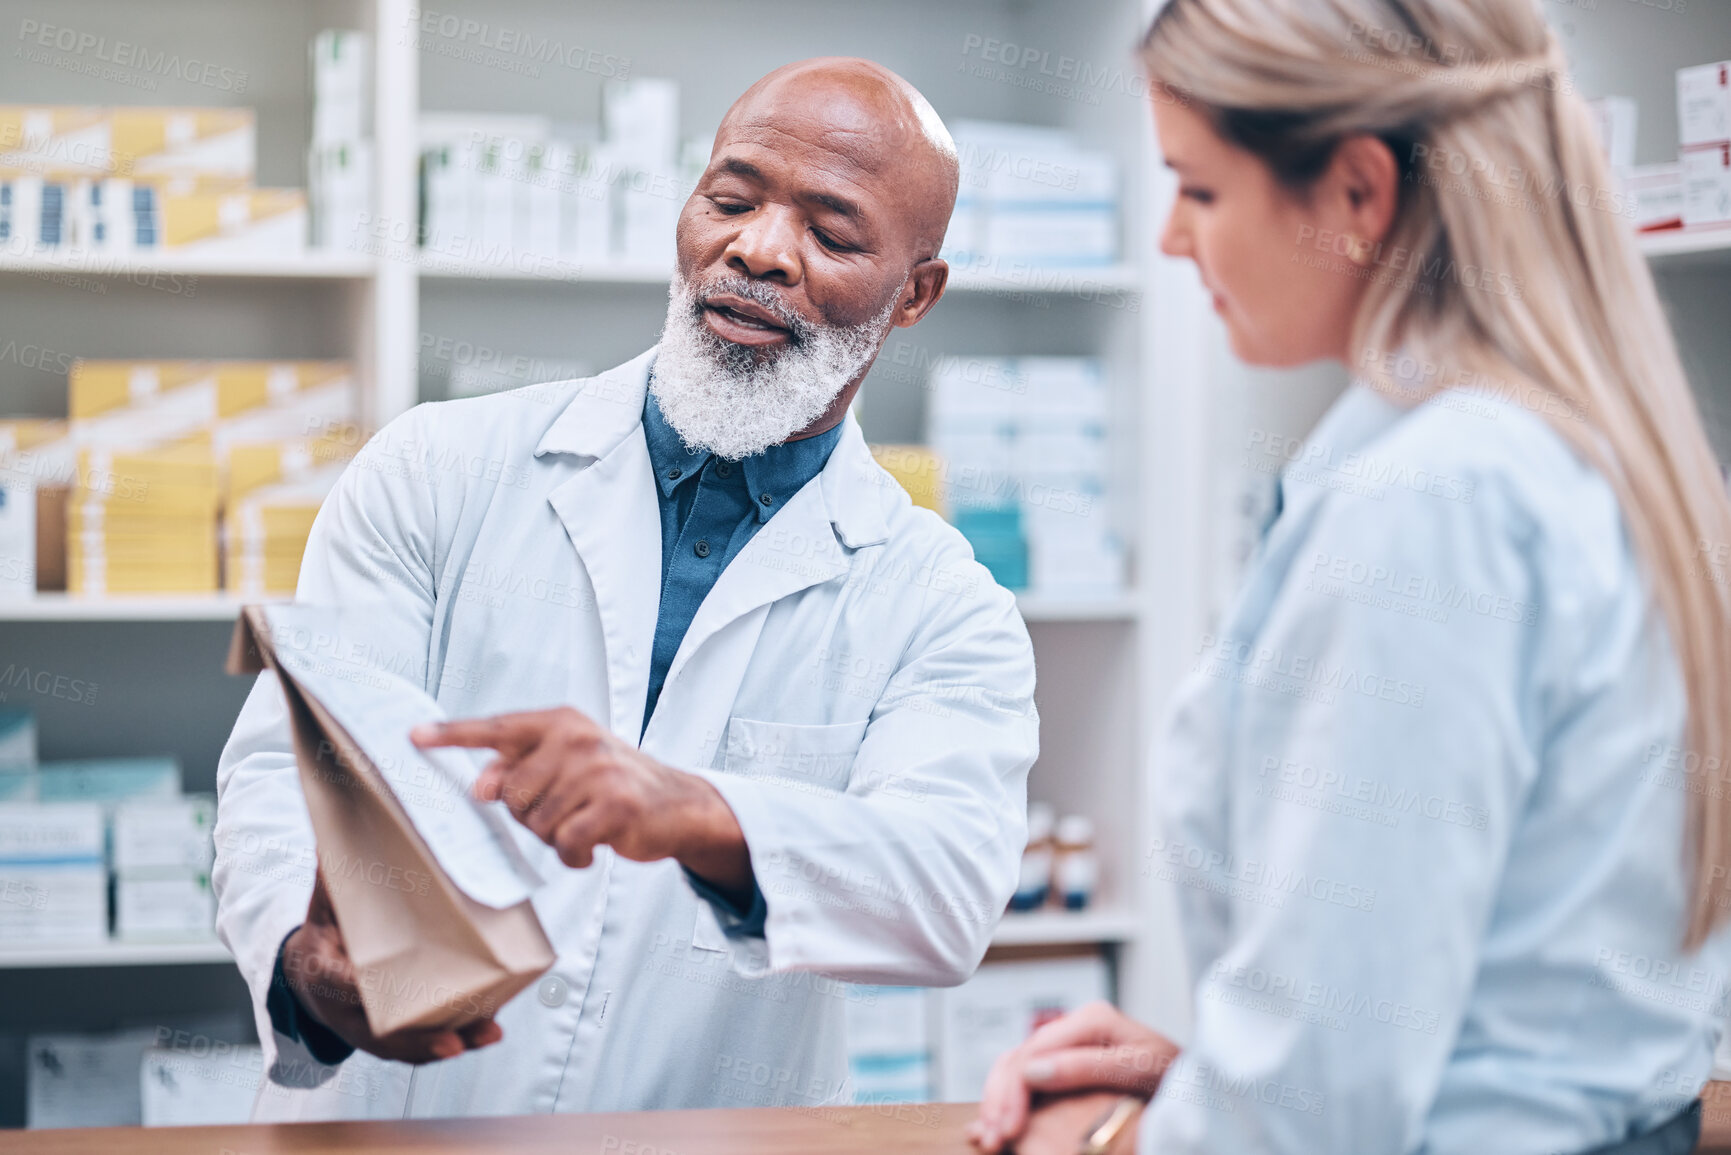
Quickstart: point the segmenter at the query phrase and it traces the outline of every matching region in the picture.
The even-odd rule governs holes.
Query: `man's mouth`
[[[701,305],[704,321],[715,335],[738,344],[752,346],[767,346],[785,343],[791,339],[790,329],[775,314],[763,306],[746,298],[727,293],[722,293],[702,298]]]

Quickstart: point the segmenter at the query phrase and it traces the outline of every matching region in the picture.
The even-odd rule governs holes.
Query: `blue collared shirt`
[[[1613,489],[1542,417],[1499,393],[1454,390],[1409,410],[1355,385],[1297,450],[1276,442],[1247,454],[1250,467],[1280,478],[1277,509],[1234,605],[1198,648],[1159,763],[1163,828],[1147,867],[1177,893],[1194,987],[1195,1031],[1141,1123],[1141,1152],[1581,1152],[1643,1134],[1684,1108],[1707,1077],[1726,1008],[1731,936],[1720,932],[1694,953],[1681,949],[1690,882],[1685,856],[1688,795],[1704,787],[1683,748],[1684,685]]]
[[[778,509],[821,472],[842,433],[843,423],[812,437],[771,446],[763,452],[735,462],[687,447],[661,412],[651,390],[644,403],[643,426],[658,489],[662,536],[662,585],[643,725],[646,730],[676,653],[698,609],[723,570]],[[761,935],[767,915],[766,902],[754,879],[750,907],[742,911],[702,880],[686,872],[694,888],[713,904],[737,933]]]
[[[704,450],[690,450],[666,420],[651,392],[644,403],[643,427],[658,486],[662,536],[662,588],[643,725],[646,730],[675,654],[696,612],[726,566],[780,507],[821,471],[842,434],[842,422],[814,437],[782,443],[738,461],[729,461]]]

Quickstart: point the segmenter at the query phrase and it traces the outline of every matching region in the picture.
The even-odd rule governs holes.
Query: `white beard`
[[[704,449],[731,461],[760,453],[816,421],[851,380],[871,362],[887,329],[896,303],[893,298],[879,315],[854,327],[818,326],[791,312],[768,285],[734,275],[722,275],[703,284],[703,295],[729,292],[768,308],[789,330],[791,341],[780,349],[763,354],[715,335],[703,322],[697,290],[675,272],[670,288],[670,304],[649,386],[666,420],[690,449]]]

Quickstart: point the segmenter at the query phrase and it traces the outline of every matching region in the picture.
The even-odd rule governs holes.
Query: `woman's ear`
[[[1337,201],[1336,211],[1343,212],[1350,223],[1342,231],[1372,246],[1382,243],[1392,226],[1400,195],[1400,165],[1389,145],[1374,135],[1360,134],[1345,138],[1337,147],[1330,164],[1327,180]]]

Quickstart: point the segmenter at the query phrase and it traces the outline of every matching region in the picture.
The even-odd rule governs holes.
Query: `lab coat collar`
[[[627,436],[640,429],[650,370],[658,347],[653,347],[631,360],[597,376],[578,382],[571,400],[542,436],[533,454],[538,458],[553,453],[573,454],[598,459],[604,457]]]
[[[552,422],[535,449],[535,457],[558,452],[602,459],[632,433],[642,438],[642,413],[658,345],[616,368],[580,383],[565,410]],[[817,479],[824,504],[837,537],[851,550],[879,544],[889,539],[883,496],[886,476],[872,457],[856,420],[849,412],[840,439]]]

